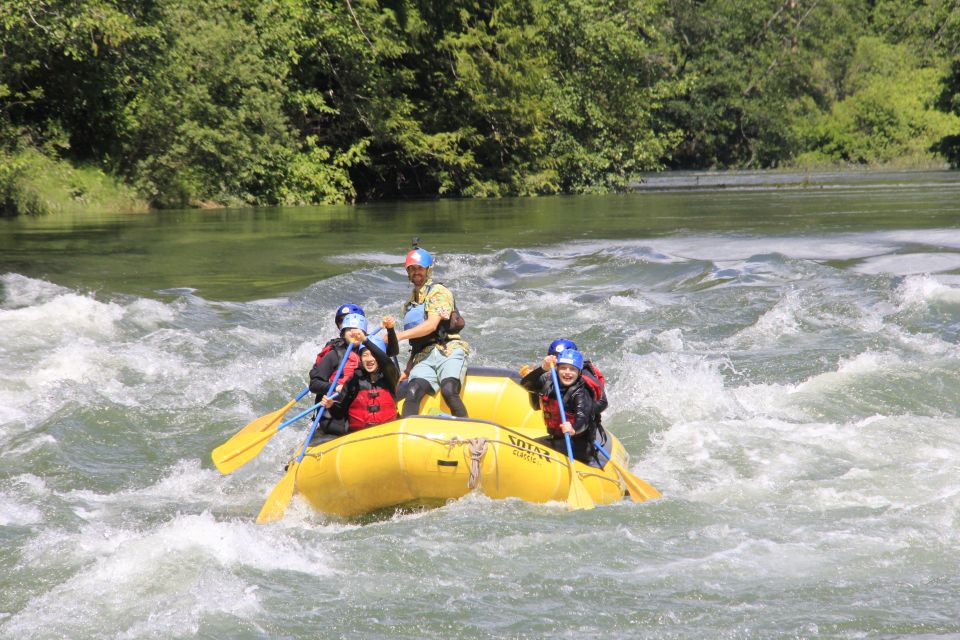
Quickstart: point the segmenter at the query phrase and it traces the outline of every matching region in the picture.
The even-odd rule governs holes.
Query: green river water
[[[775,187],[748,174],[717,183],[686,178],[627,195],[375,204],[363,206],[156,212],[149,214],[0,219],[0,637],[5,638],[933,638],[960,637],[960,183],[953,172],[818,176],[801,184]],[[409,289],[400,264],[413,236],[435,255],[437,277],[456,292],[476,365],[515,367],[539,358],[553,337],[571,337],[605,371],[611,405],[603,420],[631,453],[631,470],[663,491],[663,499],[641,505],[626,501],[588,511],[471,496],[434,510],[347,521],[327,518],[296,498],[283,522],[260,526],[252,521],[307,427],[285,429],[241,471],[222,477],[210,463],[210,451],[254,418],[281,406],[301,389],[318,348],[333,334],[333,312],[342,301],[360,304],[373,319],[397,312]]]

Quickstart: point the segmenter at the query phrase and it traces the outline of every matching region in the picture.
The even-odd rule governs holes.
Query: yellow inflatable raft
[[[566,500],[571,488],[567,457],[534,440],[547,434],[539,411],[531,409],[527,392],[503,370],[470,370],[462,396],[471,418],[456,418],[440,415],[449,411],[440,394],[424,399],[420,415],[358,431],[308,449],[295,474],[296,490],[317,510],[347,518],[385,509],[438,506],[476,490],[492,498],[514,497],[537,503]],[[622,500],[626,486],[611,463],[601,470],[576,462],[575,470],[596,505]],[[627,469],[628,455],[613,434],[609,434],[609,452],[622,469]]]

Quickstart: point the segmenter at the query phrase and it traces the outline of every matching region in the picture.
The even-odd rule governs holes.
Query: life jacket
[[[550,431],[562,435],[560,428],[562,422],[555,392],[549,395],[540,394],[540,406],[545,424]],[[599,401],[602,396],[604,379],[602,374],[596,366],[591,363],[586,363],[580,377],[591,394],[594,401]],[[573,388],[572,384],[564,394],[564,408],[566,412],[567,422],[573,423],[576,416],[567,410],[569,406],[568,396]],[[595,420],[600,419],[596,415]]]
[[[602,392],[605,388],[605,379],[601,371],[595,364],[590,361],[585,361],[582,373],[587,375],[583,376],[594,393],[595,399],[599,399],[600,395],[593,389],[596,384],[597,388]]]
[[[445,344],[448,340],[449,335],[456,333],[450,327],[451,319],[442,319],[433,333],[409,340],[413,352],[418,353],[428,346],[434,344]],[[438,283],[431,283],[427,288],[420,303],[415,304],[409,301],[405,307],[405,313],[403,323],[404,330],[408,330],[426,321],[426,315],[425,304],[433,287]],[[455,300],[450,314],[457,312]]]
[[[562,431],[560,426],[564,421],[572,423],[575,419],[575,415],[568,410],[570,401],[572,386],[563,394],[564,406],[566,414],[566,420],[561,419],[561,414],[555,392],[548,395],[544,394],[540,394],[540,406],[544,422],[548,430],[554,434],[562,437]]]
[[[603,394],[605,387],[605,381],[604,377],[598,368],[592,362],[586,362],[580,376],[591,393],[595,401],[599,401]]]
[[[340,339],[333,339],[326,344],[316,358],[314,366],[318,365],[324,357],[332,350],[336,352],[340,361],[347,350]],[[341,374],[340,381],[344,381],[349,379],[360,365],[360,359],[355,350],[351,350],[350,354]],[[329,378],[329,382],[334,382],[333,378],[336,372],[335,370]]]
[[[395,399],[387,389],[377,386],[364,375],[359,380],[360,390],[350,404],[348,410],[348,425],[350,432],[381,424],[396,418],[398,413]]]

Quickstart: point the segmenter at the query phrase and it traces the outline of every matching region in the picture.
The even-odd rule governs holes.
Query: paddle
[[[570,487],[567,502],[568,510],[585,509],[590,509],[594,507],[594,502],[575,470],[571,439],[568,433],[564,432],[568,457],[568,465],[570,476]],[[553,384],[557,399],[561,420],[566,422],[566,415],[555,365],[550,370]]]
[[[274,435],[285,427],[318,408],[320,404],[316,404],[271,431],[271,427],[281,420],[284,414],[309,392],[309,384],[297,396],[281,409],[265,415],[251,422],[227,441],[214,449],[211,455],[215,465],[221,473],[228,474],[240,468],[254,458]],[[378,335],[382,327],[374,331],[370,336]]]
[[[287,506],[292,498],[295,486],[295,475],[324,412],[325,407],[321,406],[301,449],[299,454],[294,461],[289,464],[285,475],[271,492],[257,517],[257,523],[263,523],[277,520],[283,517]],[[344,367],[355,345],[351,341],[333,377],[329,389],[335,389],[339,380]]]
[[[641,502],[662,496],[658,490],[648,483],[633,474],[613,459],[607,451],[602,446],[599,440],[595,440],[594,445],[606,458],[613,466],[615,471],[620,475],[627,487],[629,493],[634,502]]]
[[[317,403],[284,422],[271,431],[262,432],[238,433],[226,443],[214,450],[214,462],[222,474],[230,474],[256,457],[270,439],[281,430],[322,406],[321,403]]]
[[[292,400],[283,407],[277,410],[260,417],[252,421],[225,442],[213,450],[211,456],[216,467],[224,474],[230,473],[250,460],[246,460],[236,465],[228,464],[238,453],[238,447],[248,444],[252,438],[270,430],[286,413],[290,409],[310,391],[308,385]]]
[[[286,473],[281,480],[275,486],[267,498],[256,519],[256,523],[264,523],[281,519],[285,512],[287,506],[292,498],[295,487],[295,476],[302,454],[296,460],[288,464]],[[314,420],[308,437],[304,444],[304,450],[312,437],[323,413],[324,408],[322,404]]]

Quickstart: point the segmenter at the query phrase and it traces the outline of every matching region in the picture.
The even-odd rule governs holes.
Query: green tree
[[[932,160],[930,148],[960,124],[960,118],[933,109],[942,73],[940,69],[923,66],[920,60],[907,46],[888,44],[875,37],[863,37],[860,41],[844,82],[842,96],[829,111],[801,129],[809,150],[800,161],[839,161],[863,164],[921,159]]]
[[[784,162],[801,149],[802,141],[795,136],[794,122],[815,116],[821,109],[828,108],[836,92],[836,78],[841,77],[853,51],[851,44],[866,26],[867,6],[859,0],[678,0],[671,4],[674,27],[673,37],[679,47],[678,72],[692,83],[687,98],[668,102],[664,111],[685,136],[673,156],[673,167],[772,167]]]
[[[946,60],[960,56],[960,10],[952,0],[454,0],[195,0],[1,0],[0,7],[0,152],[7,167],[0,174],[1,197],[37,208],[42,180],[25,189],[27,175],[43,164],[31,149],[56,162],[93,163],[136,185],[157,206],[182,206],[199,202],[292,204],[415,196],[491,196],[601,191],[623,188],[637,172],[664,167],[773,167],[800,160],[871,163],[929,156],[931,143],[957,163],[957,65],[939,86]]]
[[[461,0],[449,2],[316,2],[305,12],[295,74],[298,86],[312,88],[300,126],[333,149],[346,150],[351,142],[366,141],[366,162],[351,172],[360,192],[370,198],[408,193],[482,196],[604,189],[623,184],[630,173],[657,167],[676,135],[670,127],[662,127],[653,115],[660,100],[677,95],[681,86],[670,75],[668,43],[657,26],[656,5],[634,1],[603,3],[585,0]]]
[[[935,103],[936,107],[942,112],[960,117],[960,58],[953,60],[948,71],[944,76],[939,94]],[[955,125],[952,130],[934,144],[932,150],[945,156],[954,168],[960,167],[960,126]]]
[[[916,56],[926,65],[935,65],[945,57],[960,56],[960,5],[954,0],[925,0],[921,2],[909,2],[902,0],[875,0],[871,14],[872,34],[883,38],[889,43],[907,45]]]
[[[254,27],[248,23],[237,2],[212,0],[186,4],[172,0],[157,5],[157,19],[162,28],[143,46],[151,54],[146,66],[149,72],[138,78],[137,96],[126,105],[122,120],[123,157],[121,166],[155,204],[162,206],[184,206],[196,200],[259,202],[278,190],[284,168],[297,144],[283,111],[283,65],[273,65],[264,52]]]
[[[673,63],[676,52],[666,36],[665,3],[625,0],[600,3],[586,0],[556,0],[545,3],[539,19],[550,63],[548,156],[556,165],[560,189],[566,192],[600,191],[623,188],[637,172],[659,169],[681,138],[674,124],[659,116],[659,112],[666,101],[674,100],[685,94],[687,83],[677,76]]]
[[[352,145],[363,144],[365,162],[350,172],[360,194],[369,198],[410,194],[489,195],[514,191],[511,184],[536,152],[541,136],[543,85],[542,54],[533,48],[529,9],[524,2],[344,2],[319,0],[307,3],[297,50],[296,77],[301,106],[300,129],[330,148],[348,152]]]
[[[130,3],[106,0],[4,0],[0,5],[0,39],[2,46],[0,69],[0,143],[10,150],[24,145],[45,148],[46,152],[81,159],[98,159],[114,141],[112,125],[126,97],[130,68],[126,63],[127,47],[138,34]]]

